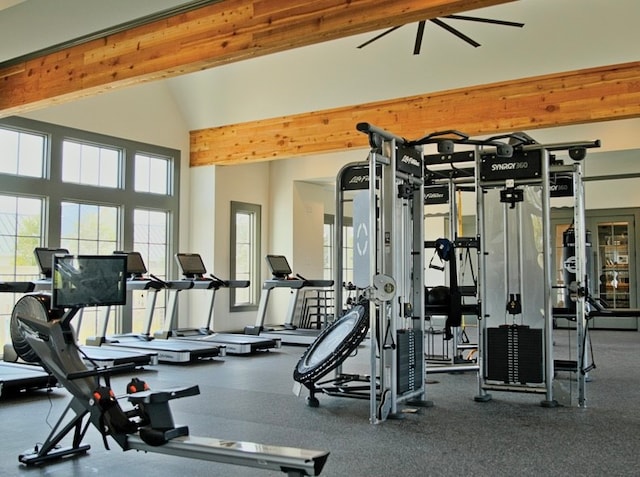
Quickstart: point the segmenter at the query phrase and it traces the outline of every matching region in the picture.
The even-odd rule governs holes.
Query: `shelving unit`
[[[303,292],[300,305],[301,311],[299,312],[300,320],[299,327],[305,329],[322,329],[333,320],[334,315],[333,294],[333,289],[310,289]]]

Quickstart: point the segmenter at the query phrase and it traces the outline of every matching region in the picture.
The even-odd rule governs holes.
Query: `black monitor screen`
[[[285,277],[293,272],[292,271],[285,256],[281,255],[267,255],[266,258],[269,267],[270,267],[272,274],[276,277]]]
[[[176,258],[177,262],[184,276],[189,277],[200,276],[206,274],[206,269],[201,257],[199,254],[187,253],[177,253]]]
[[[121,254],[127,256],[127,275],[135,277],[140,277],[146,274],[148,270],[145,265],[144,261],[140,253],[134,251],[128,252],[118,251],[114,251],[113,254]]]
[[[126,303],[126,275],[127,259],[126,255],[53,255],[52,307],[60,309],[65,308],[78,308],[88,306],[123,305]]]
[[[51,278],[52,274],[52,263],[53,255],[57,254],[61,254],[65,255],[69,254],[69,250],[62,248],[55,248],[37,247],[34,251],[38,265],[40,269],[41,274],[46,278]]]

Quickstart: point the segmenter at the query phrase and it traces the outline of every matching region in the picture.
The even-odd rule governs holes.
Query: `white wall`
[[[294,159],[280,160],[269,163],[270,198],[269,203],[269,221],[263,220],[268,229],[268,237],[266,254],[281,254],[287,256],[294,273],[298,273],[310,279],[322,279],[323,267],[322,233],[325,211],[329,203],[333,209],[332,200],[326,196],[334,194],[322,186],[305,182],[320,179],[334,179],[340,168],[346,163],[363,160],[367,151],[356,150],[332,154],[323,154]],[[285,288],[271,292],[265,323],[282,324],[284,320],[289,299],[289,293]],[[269,278],[266,266],[263,272],[263,279]]]
[[[215,218],[210,229],[191,234],[191,243],[194,249],[202,254],[209,271],[223,279],[230,277],[230,202],[234,201],[260,205],[262,218],[262,249],[260,256],[263,273],[266,266],[263,258],[268,249],[268,231],[272,215],[272,209],[269,203],[270,178],[269,174],[270,164],[266,162],[249,165],[227,166],[215,166],[215,183],[207,184],[205,191],[194,187],[194,192],[198,198],[203,194],[215,194],[215,207],[201,210],[203,214],[210,213]],[[222,289],[216,293],[215,304],[215,331],[230,331],[241,330],[247,325],[254,325],[256,318],[256,311],[229,313],[229,291]],[[192,232],[197,228],[199,204],[192,204],[193,216]],[[191,169],[197,176],[201,167]],[[261,288],[261,282],[256,285]]]
[[[295,272],[309,279],[322,279],[323,263],[323,250],[324,201],[325,190],[322,186],[305,182],[295,181],[293,191],[293,233],[294,237],[292,255],[295,265]]]
[[[600,181],[587,181],[585,186],[586,196],[586,209],[620,208],[627,207],[640,207],[640,179],[636,178],[623,179]],[[640,174],[640,149],[613,151],[589,154],[585,160],[585,169],[587,178],[591,177],[604,176],[615,174]]]

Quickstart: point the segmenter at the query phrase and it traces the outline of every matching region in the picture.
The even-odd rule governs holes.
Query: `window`
[[[325,216],[325,220],[323,228],[323,279],[333,280],[333,261],[334,257],[333,250],[334,250],[333,237],[334,230],[333,217],[329,217]]]
[[[32,177],[42,177],[44,169],[45,136],[41,135],[7,129],[0,129],[0,173]]]
[[[168,230],[168,214],[164,211],[156,211],[144,209],[136,209],[134,212],[134,249],[142,254],[145,261],[146,266],[149,271],[160,277],[165,276],[167,268]]]
[[[353,281],[353,271],[354,253],[353,255],[354,247],[353,243],[354,231],[351,221],[343,226],[344,241],[343,260],[343,281],[348,283]]]
[[[261,248],[260,240],[261,232],[261,205],[231,202],[231,246],[230,255],[231,259],[230,268],[232,280],[250,280],[250,286],[246,288],[231,288],[230,311],[243,311],[256,310],[258,305],[261,276],[259,255]]]
[[[33,251],[41,243],[42,229],[42,219],[43,199],[35,198],[0,195],[0,259],[3,263],[0,273],[2,280],[10,281],[27,280],[38,277],[38,270]]]
[[[104,187],[116,188],[119,187],[120,167],[120,152],[114,149],[87,144],[73,141],[65,140],[63,144],[62,179],[65,182]]]
[[[24,281],[37,279],[40,275],[33,251],[36,246],[68,248],[72,253],[91,254],[111,254],[115,250],[138,250],[143,254],[148,269],[160,277],[169,276],[174,269],[172,261],[166,259],[174,252],[171,247],[178,242],[178,233],[171,226],[179,217],[180,152],[175,150],[17,117],[0,118],[0,258],[0,277],[6,281]],[[138,297],[134,295],[125,306],[113,308],[108,332],[132,332]],[[0,347],[10,342],[9,323],[14,303],[22,295],[11,293],[0,293]],[[96,333],[104,308],[87,308],[75,324],[80,342]],[[148,186],[136,188],[136,173],[144,176]],[[142,165],[146,162],[146,173],[136,169],[136,157],[142,157]],[[158,310],[161,315],[164,301],[158,298]]]
[[[145,209],[135,209],[134,214],[134,236],[133,249],[141,254],[148,271],[161,279],[166,278],[168,267],[167,258],[169,254],[168,238],[169,234],[169,214],[164,211],[157,211]],[[133,293],[131,306],[132,310],[132,331],[139,334],[147,329],[146,301],[146,293]],[[166,312],[166,292],[161,291],[157,297],[153,317],[154,321],[162,323]]]
[[[156,157],[140,154],[135,154],[135,190],[138,192],[144,192],[158,194],[168,194],[170,183],[170,162],[168,158]]]
[[[75,254],[109,254],[118,249],[118,234],[119,212],[118,207],[101,205],[69,202],[61,202],[61,236],[60,245]]]
[[[73,254],[112,254],[118,247],[118,230],[119,212],[118,207],[93,204],[69,202],[61,202],[61,229],[60,246]],[[106,309],[87,308],[82,310],[82,326],[77,329],[81,343],[90,336],[95,336],[102,331],[99,327]],[[116,320],[109,319],[109,334],[113,334],[116,329]]]
[[[4,195],[0,195],[0,280],[8,282],[15,281],[29,281],[39,277],[39,271],[35,259],[33,251],[41,242],[43,200],[39,198],[21,197]],[[0,320],[8,325],[14,305],[20,295],[13,293],[0,293]],[[5,343],[11,342],[7,326],[2,326],[0,330],[0,342]]]
[[[333,264],[334,252],[335,254],[334,233],[335,228],[334,221],[334,216],[330,215],[325,215],[324,224],[323,249],[324,251],[324,279],[334,279]],[[353,281],[353,227],[351,218],[345,216],[343,228],[343,243],[344,247],[342,251],[343,259],[342,281],[346,283]]]

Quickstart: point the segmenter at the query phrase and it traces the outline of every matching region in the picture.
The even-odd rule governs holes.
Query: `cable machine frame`
[[[369,331],[371,339],[369,362],[370,376],[344,375],[341,366],[336,369],[334,381],[340,383],[344,380],[359,380],[366,385],[353,388],[352,393],[347,386],[339,395],[368,399],[370,403],[370,422],[376,424],[388,419],[402,417],[398,406],[403,403],[419,407],[427,407],[422,351],[424,339],[424,278],[422,272],[424,261],[423,203],[424,199],[422,153],[419,147],[406,147],[404,139],[366,123],[359,123],[356,129],[368,135],[371,148],[366,161],[349,164],[339,171],[336,192],[336,203],[334,271],[336,306],[343,306],[343,249],[346,243],[343,235],[345,190],[358,190],[367,195],[368,210],[364,222],[357,224],[354,216],[354,255],[360,254],[360,267],[368,268],[357,275],[354,263],[354,274],[362,277],[353,281],[368,302],[369,314]],[[412,352],[417,343],[419,352],[408,358],[409,364],[405,363],[396,342],[406,331]],[[409,389],[399,389],[399,375],[401,371],[411,375]],[[357,250],[359,238],[361,247]]]

